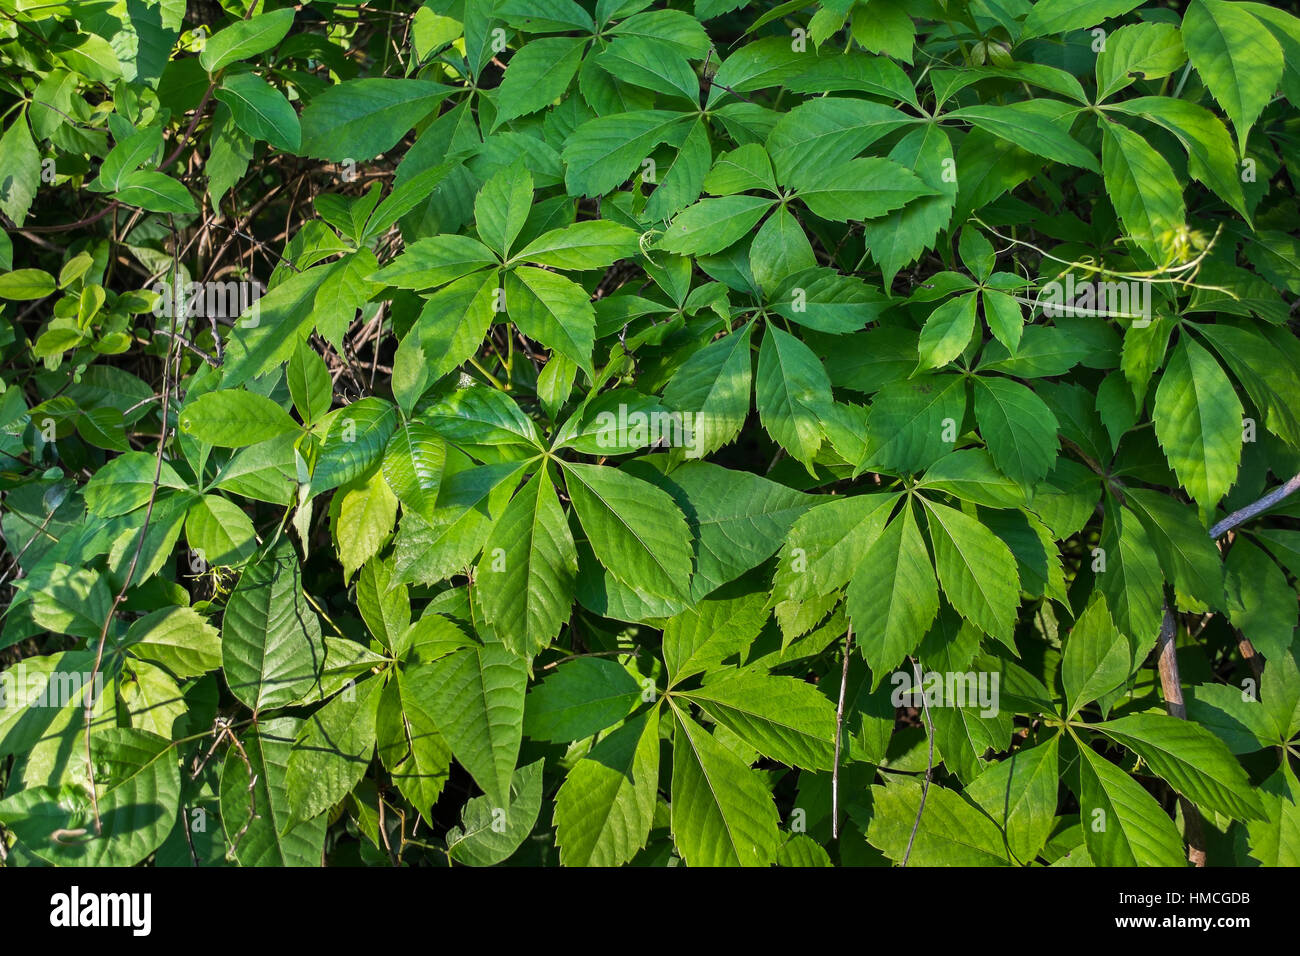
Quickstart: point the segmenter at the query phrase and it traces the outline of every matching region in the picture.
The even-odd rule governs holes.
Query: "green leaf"
[[[939,194],[909,170],[890,160],[874,157],[854,159],[840,165],[807,170],[797,183],[798,195],[813,213],[828,220],[841,222],[875,218],[896,209],[921,196]]]
[[[533,197],[533,178],[521,162],[501,170],[489,179],[476,197],[474,206],[475,222],[480,238],[499,255],[506,256],[528,217]]]
[[[1055,823],[1059,784],[1058,763],[1059,735],[1045,743],[1015,752],[1005,759],[993,763],[965,789],[966,795],[980,806],[1004,832],[1008,848],[1021,863],[1031,863],[1043,847]]]
[[[295,823],[312,819],[340,802],[359,782],[369,766],[374,753],[376,737],[376,716],[383,682],[377,679],[364,682],[359,689],[350,688],[332,699],[305,721],[289,756],[285,774],[285,787],[291,819]]]
[[[1177,829],[1156,801],[1137,781],[1086,746],[1080,746],[1079,788],[1080,818],[1087,850],[1094,863],[1101,866],[1145,866],[1184,867],[1187,861]]]
[[[197,676],[220,667],[222,662],[221,643],[217,629],[209,624],[198,612],[188,607],[174,607],[157,610],[133,622],[127,634],[126,640],[134,656],[163,665],[174,675],[181,678]]]
[[[520,267],[506,274],[505,299],[509,316],[523,333],[569,358],[582,369],[592,375],[592,351],[594,343],[595,312],[588,295],[582,287],[558,274],[531,267]]]
[[[27,111],[23,109],[16,117],[0,139],[0,165],[5,171],[0,190],[0,210],[19,227],[23,225],[39,187],[42,168],[41,155],[37,149],[29,127]]]
[[[588,270],[608,267],[617,260],[634,256],[639,250],[638,236],[632,229],[606,220],[581,221],[565,228],[553,230],[536,239],[515,255],[515,259],[567,270]]]
[[[778,207],[765,221],[751,243],[749,258],[751,270],[761,289],[768,292],[775,290],[787,277],[817,266],[816,258],[811,245],[799,222],[786,207]]]
[[[813,458],[822,444],[821,407],[831,403],[830,381],[823,366],[812,351],[798,339],[773,325],[768,325],[760,351],[756,382],[756,401],[761,421],[770,434],[797,460],[811,472]]]
[[[507,806],[520,743],[527,677],[527,663],[497,643],[467,648],[414,670],[403,684],[403,694],[410,692],[438,729],[458,761],[467,770],[497,808]]]
[[[681,255],[711,255],[722,251],[749,234],[775,201],[766,197],[743,195],[736,195],[701,200],[682,211],[665,230],[659,244],[660,248]]]
[[[228,499],[213,495],[203,495],[191,506],[186,515],[185,534],[191,549],[210,565],[221,566],[238,566],[253,555],[257,542],[253,522],[240,507]]]
[[[573,765],[555,797],[554,821],[562,866],[618,866],[630,861],[645,844],[652,824],[656,802],[660,753],[658,707],[632,719],[602,739],[586,756]]]
[[[1229,379],[1217,361],[1204,348],[1188,337],[1183,337],[1170,357],[1156,392],[1153,416],[1156,436],[1175,475],[1204,513],[1208,513],[1235,483],[1242,450],[1242,407]]]
[[[335,540],[345,582],[350,581],[354,572],[377,554],[387,541],[393,530],[397,517],[397,500],[380,470],[375,470],[366,478],[359,478],[342,486],[332,500],[330,509]]]
[[[608,193],[630,176],[658,145],[672,138],[685,122],[691,119],[690,115],[667,110],[640,110],[594,118],[581,125],[566,141],[562,154],[565,165],[565,186],[571,196],[596,196]]]
[[[249,73],[226,76],[216,94],[216,98],[230,107],[235,122],[240,129],[255,139],[264,140],[280,150],[295,153],[299,150],[302,134],[298,116],[284,95],[258,76]]]
[[[199,57],[200,65],[210,74],[215,73],[231,63],[247,59],[274,48],[285,38],[294,20],[294,12],[290,7],[254,16],[247,20],[240,20],[218,31],[207,40]]]
[[[1252,789],[1245,772],[1228,750],[1225,744],[1207,730],[1189,721],[1158,714],[1134,714],[1091,726],[1140,756],[1153,770],[1198,806],[1237,819],[1257,819],[1262,817],[1262,808]]]
[[[179,418],[179,427],[182,432],[198,440],[214,446],[237,448],[258,443],[299,428],[298,424],[276,403],[258,393],[234,389],[225,389],[204,393],[186,406]]]
[[[744,668],[709,680],[697,690],[680,692],[681,696],[697,704],[711,719],[735,732],[740,738],[770,759],[809,770],[831,770],[834,761],[835,706],[811,684],[791,677],[773,677]]]
[[[1097,55],[1096,74],[1099,102],[1132,84],[1136,78],[1159,79],[1170,75],[1185,63],[1186,55],[1179,29],[1171,23],[1148,22],[1123,26],[1106,37],[1105,48]],[[1116,108],[1127,109],[1130,103],[1118,104]],[[1171,99],[1170,102],[1188,105],[1185,101]]]
[[[1182,35],[1188,57],[1216,100],[1228,115],[1234,126],[1240,153],[1244,155],[1250,130],[1277,88],[1282,76],[1284,61],[1281,45],[1267,29],[1261,30],[1258,20],[1235,4],[1217,0],[1194,0],[1187,7],[1182,24]]]
[[[1108,194],[1129,236],[1157,265],[1165,265],[1167,258],[1167,236],[1183,227],[1186,216],[1181,187],[1167,161],[1139,135],[1118,124],[1108,124],[1103,131],[1102,152],[1104,176]]]
[[[292,822],[286,783],[287,767],[300,723],[296,718],[282,717],[257,724],[241,741],[242,748],[228,748],[220,779],[220,803],[222,823],[234,856],[242,866],[320,866],[323,859],[327,820],[322,816],[295,826]]]
[[[198,211],[191,195],[180,182],[162,173],[148,170],[137,170],[124,176],[114,195],[115,199],[121,203],[154,212],[184,214],[191,214]]]
[[[1104,596],[1097,591],[1070,631],[1061,666],[1062,683],[1066,693],[1067,717],[1072,717],[1082,706],[1107,694],[1125,681],[1131,671],[1130,646],[1113,623]]]
[[[699,457],[712,453],[732,441],[740,432],[749,413],[752,370],[751,345],[752,323],[748,323],[739,330],[714,341],[695,352],[679,367],[662,392],[666,407],[691,414],[692,457]]]
[[[652,596],[683,599],[688,596],[691,571],[690,531],[671,496],[653,485],[614,468],[565,462],[564,467],[567,492],[595,555],[614,576],[628,586]]]
[[[586,38],[549,37],[530,40],[511,57],[498,91],[498,111],[494,124],[495,128],[510,120],[542,109],[561,97],[568,88],[581,63],[586,45]]]
[[[433,517],[447,460],[447,447],[437,432],[428,425],[403,421],[389,442],[384,454],[382,470],[385,480],[403,506],[428,519]]]
[[[1025,489],[1032,489],[1043,480],[1056,462],[1058,447],[1057,431],[1059,426],[1055,416],[1044,401],[1027,386],[1003,377],[979,376],[975,378],[975,411],[982,433],[995,464],[1008,477]]]
[[[509,803],[505,806],[494,806],[486,795],[469,800],[463,809],[461,826],[448,831],[446,838],[449,857],[457,862],[472,866],[491,866],[505,861],[522,845],[532,831],[542,804],[544,760],[538,760],[516,770],[512,776]]]
[[[963,119],[975,126],[1033,153],[1063,164],[1080,167],[1095,173],[1100,170],[1093,154],[1070,135],[1067,122],[1059,122],[1027,103],[1013,103],[1006,105],[984,104],[961,108],[943,114],[946,119]],[[1072,111],[1063,114],[1067,118],[1072,115]]]
[[[1039,0],[1031,9],[1023,25],[1023,38],[1063,33],[1097,25],[1104,20],[1120,16],[1141,5],[1142,0],[1061,0]]]
[[[901,513],[869,545],[853,573],[847,592],[847,606],[864,659],[870,664],[875,685],[919,645],[939,610],[939,597],[933,568],[911,506],[907,503]]]
[[[962,353],[970,342],[974,330],[978,296],[973,292],[947,300],[930,313],[922,329],[918,347],[920,358],[917,369],[923,371],[939,368],[950,363]]]
[[[529,657],[551,643],[570,614],[577,570],[577,552],[548,470],[542,467],[514,497],[491,529],[478,570],[477,579],[483,614],[512,652]]]
[[[419,667],[409,671],[400,669],[384,690],[379,706],[376,722],[376,738],[378,755],[401,793],[427,822],[432,820],[431,811],[448,778],[452,753],[436,724],[410,686],[411,675],[420,676]]]
[[[616,724],[628,715],[641,698],[641,687],[624,666],[608,659],[585,657],[572,660],[562,664],[540,684],[528,693],[524,718],[524,732],[532,739],[566,742],[583,739]]]
[[[738,591],[734,588],[728,588],[673,616],[663,627],[663,655],[671,686],[696,673],[707,670],[734,654],[744,652],[758,635],[770,615],[764,594],[754,591]]]
[[[372,77],[348,80],[328,87],[313,97],[303,110],[301,117],[302,138],[301,155],[336,162],[350,160],[358,162],[371,159],[393,147],[405,133],[427,116],[453,91],[452,87],[425,80]]]
[[[681,857],[692,867],[731,866],[769,866],[774,862],[780,841],[777,809],[761,779],[743,760],[673,705],[674,721],[673,764],[670,807],[673,838]]]
[[[992,819],[963,799],[958,793],[934,784],[929,787],[908,862],[911,866],[1009,866],[1002,833]],[[873,813],[866,834],[867,840],[892,860],[900,863],[906,855],[922,794],[920,781],[889,774],[886,786],[871,786]]]
[[[1005,544],[982,524],[964,513],[924,498],[938,578],[950,603],[964,618],[1010,647],[1019,601],[1019,576],[1015,558]]]
[[[289,544],[283,543],[244,571],[226,607],[223,622],[222,654],[224,675],[233,695],[256,712],[284,706],[302,698],[317,681],[325,660],[320,625],[303,592],[297,558]]]

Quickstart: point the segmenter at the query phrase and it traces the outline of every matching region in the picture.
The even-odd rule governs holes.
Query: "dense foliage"
[[[1224,520],[1300,472],[1300,241],[1300,19],[1278,6],[1219,0],[836,0],[744,6],[732,0],[378,0],[362,3],[0,1],[0,476],[5,614],[0,632],[0,860],[10,864],[741,865],[1294,865],[1300,852],[1300,678],[1295,655],[1300,496]]]

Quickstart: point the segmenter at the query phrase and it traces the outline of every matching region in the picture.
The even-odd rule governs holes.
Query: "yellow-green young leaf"
[[[562,866],[619,866],[629,861],[645,844],[653,821],[658,786],[660,751],[658,707],[653,707],[602,738],[587,756],[575,763],[555,797],[554,821]]]
[[[1096,591],[1093,598],[1073,626],[1066,644],[1061,666],[1062,682],[1066,693],[1067,715],[1071,717],[1084,705],[1112,691],[1127,678],[1131,668],[1130,647],[1113,623],[1104,596]]]
[[[854,571],[846,593],[848,611],[864,657],[871,666],[875,686],[920,643],[938,611],[939,597],[934,572],[912,509],[909,503],[903,510],[868,547]]]
[[[309,820],[340,802],[357,784],[368,768],[374,753],[376,734],[376,714],[383,682],[378,679],[363,681],[359,687],[348,687],[307,718],[298,733],[287,763],[285,782],[291,825]]]
[[[255,712],[286,705],[303,698],[317,681],[326,660],[319,621],[303,593],[297,557],[288,541],[282,541],[274,551],[264,555],[243,573],[225,609],[222,628],[223,669],[226,682],[234,696]]]
[[[1198,806],[1241,820],[1263,818],[1262,808],[1243,769],[1222,741],[1207,730],[1189,721],[1161,714],[1133,714],[1125,717],[1091,726],[1140,756],[1152,770]]]
[[[909,866],[1010,866],[1002,833],[992,819],[953,791],[934,784],[929,787],[908,862]],[[901,863],[906,854],[922,793],[921,782],[915,779],[889,775],[885,786],[871,787],[873,812],[866,834],[867,840],[890,859]]]
[[[766,757],[792,766],[814,771],[831,769],[834,762],[835,706],[810,683],[791,677],[769,676],[748,668],[713,677],[697,690],[680,692],[682,696],[699,705],[710,718],[731,730]]]
[[[1141,866],[1182,867],[1187,865],[1182,840],[1173,822],[1156,801],[1136,780],[1087,746],[1081,746],[1078,766],[1080,819],[1089,856],[1098,866]]]
[[[235,448],[255,444],[298,429],[298,425],[279,405],[262,395],[238,389],[223,389],[202,394],[182,410],[179,419],[180,430],[194,439],[215,446]]]
[[[380,561],[376,559],[368,561],[362,569],[357,585],[357,607],[372,635],[390,651],[398,651],[410,642],[408,631],[411,625],[411,611],[408,586],[394,581],[392,561]],[[447,620],[437,615],[431,615],[430,620]]]
[[[20,269],[0,275],[0,298],[13,301],[24,301],[44,298],[56,290],[55,278],[41,269]]]
[[[685,599],[688,595],[692,568],[691,535],[685,519],[671,496],[657,487],[615,468],[566,462],[564,466],[566,491],[597,558],[617,579],[633,589],[657,597]]]
[[[975,412],[981,431],[994,462],[1002,472],[1024,489],[1031,490],[1044,479],[1056,461],[1058,446],[1057,433],[1059,425],[1055,416],[1045,402],[1028,387],[1008,378],[988,376],[975,377]]]
[[[171,740],[183,736],[187,731],[189,706],[176,680],[163,669],[145,661],[137,660],[126,663],[117,681],[117,694],[129,718],[130,726]]]
[[[498,643],[466,648],[410,672],[402,684],[403,695],[413,695],[420,708],[428,714],[457,759],[497,807],[506,807],[521,741],[527,677],[527,663]]]
[[[327,819],[323,816],[293,826],[285,778],[293,744],[302,722],[298,718],[281,717],[258,723],[241,737],[241,748],[230,747],[221,771],[220,802],[222,823],[229,846],[234,847],[235,858],[243,866],[322,866]]]
[[[349,581],[356,570],[378,553],[390,536],[396,523],[398,502],[380,470],[376,469],[367,477],[348,484],[338,490],[331,502],[332,531],[343,572],[345,583]]]
[[[513,498],[493,526],[485,544],[475,579],[484,616],[510,650],[522,657],[530,657],[551,643],[570,614],[577,570],[577,554],[568,521],[558,499],[548,468],[542,467]]]
[[[1234,126],[1240,153],[1244,156],[1249,132],[1277,88],[1283,72],[1284,56],[1278,41],[1259,21],[1237,5],[1223,0],[1192,0],[1185,13],[1182,24],[1182,36],[1189,59],[1216,100],[1228,115]]]
[[[589,657],[575,659],[561,665],[527,695],[523,729],[530,738],[560,742],[579,740],[593,735],[617,723],[629,714],[641,698],[641,686],[624,667],[613,660]]]
[[[768,324],[760,351],[756,382],[756,402],[762,423],[775,440],[811,472],[813,459],[822,443],[820,408],[832,402],[831,385],[824,367],[810,348],[797,338],[773,325]]]
[[[1104,126],[1102,142],[1103,170],[1107,193],[1128,235],[1156,265],[1164,265],[1169,257],[1167,251],[1170,234],[1182,228],[1186,217],[1181,186],[1168,162],[1142,137],[1123,126],[1114,123]]]
[[[1034,747],[1017,751],[1006,758],[993,763],[967,787],[966,794],[989,814],[1006,835],[1008,847],[1022,865],[1032,862],[1047,840],[1056,820],[1059,784],[1058,760],[1059,736],[1054,736],[1047,742]]]
[[[485,795],[468,800],[463,810],[461,826],[450,828],[446,840],[449,856],[455,861],[469,866],[491,866],[505,861],[523,844],[535,825],[542,801],[544,760],[540,759],[515,771],[512,777],[509,802],[506,806],[496,805]]]
[[[300,343],[290,359],[287,367],[286,378],[294,406],[302,420],[309,424],[320,418],[329,410],[333,400],[333,384],[328,370],[321,356],[304,341]]]
[[[780,844],[779,821],[776,805],[762,778],[740,758],[673,704],[674,722],[673,762],[670,809],[673,839],[682,858],[692,867],[742,866],[765,867],[773,864]]]
[[[1191,338],[1184,336],[1169,359],[1156,391],[1153,415],[1156,436],[1175,475],[1200,508],[1206,516],[1235,483],[1242,452],[1242,405],[1229,378],[1211,354]]]

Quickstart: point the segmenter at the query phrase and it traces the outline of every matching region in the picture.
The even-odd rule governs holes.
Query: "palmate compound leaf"
[[[602,738],[587,755],[572,767],[555,797],[554,817],[561,864],[568,866],[617,866],[627,862],[645,845],[653,820],[658,787],[660,752],[659,707],[652,707]]]
[[[527,663],[498,643],[465,648],[410,672],[402,679],[402,693],[412,695],[421,709],[427,713],[457,759],[498,808],[507,805],[521,741],[527,677]]]
[[[508,648],[522,657],[530,657],[552,641],[571,612],[578,554],[548,468],[543,467],[517,492],[493,526],[484,547],[476,578],[484,616]]]
[[[793,677],[770,676],[749,668],[712,677],[696,690],[681,691],[680,695],[698,705],[710,718],[733,731],[746,743],[770,759],[808,770],[831,770],[834,758],[835,706],[811,684]]]
[[[674,719],[673,764],[670,807],[673,838],[679,853],[689,866],[702,867],[729,866],[765,867],[774,861],[780,842],[778,810],[762,778],[728,747],[709,734],[670,698]]]

